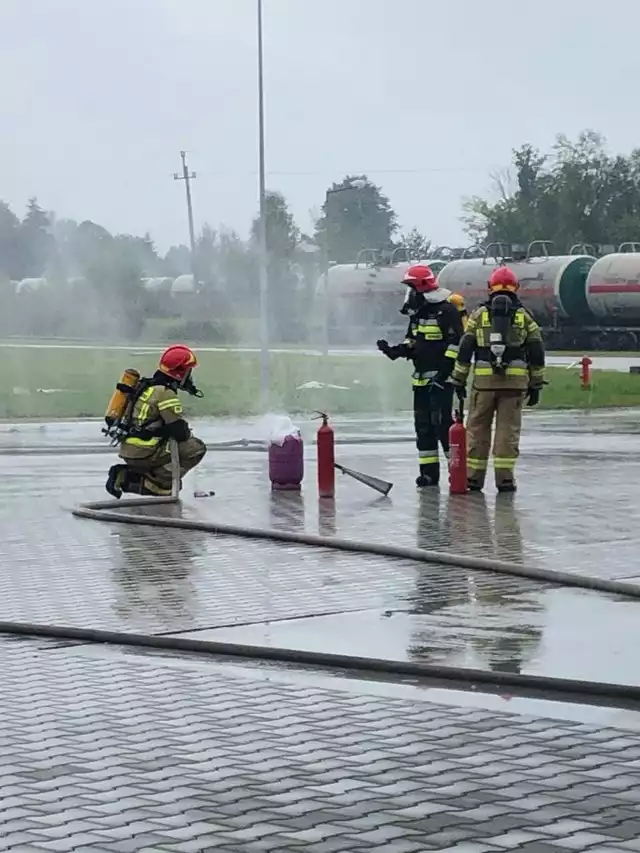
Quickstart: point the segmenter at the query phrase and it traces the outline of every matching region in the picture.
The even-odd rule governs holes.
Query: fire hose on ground
[[[0,633],[126,647],[134,647],[238,659],[266,661],[395,678],[405,676],[432,683],[443,683],[449,687],[461,685],[475,689],[483,685],[488,689],[506,688],[524,695],[564,701],[629,708],[640,702],[640,686],[617,684],[516,673],[444,666],[412,661],[396,661],[302,650],[208,641],[165,635],[146,635],[81,627],[0,622]],[[364,542],[336,537],[258,528],[216,522],[158,516],[129,511],[136,509],[179,504],[179,464],[177,446],[172,442],[173,487],[171,496],[98,501],[78,505],[71,510],[75,517],[106,522],[199,531],[231,537],[248,538],[412,561],[416,563],[446,565],[478,571],[496,572],[553,584],[640,599],[640,586],[620,581],[603,579],[498,560],[380,543]]]

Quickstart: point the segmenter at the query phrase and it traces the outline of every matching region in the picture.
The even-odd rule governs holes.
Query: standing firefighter
[[[401,313],[411,315],[405,341],[393,347],[385,340],[377,341],[378,349],[392,360],[403,357],[412,360],[414,367],[412,380],[413,386],[415,428],[420,472],[415,484],[419,487],[438,486],[440,473],[438,444],[442,444],[446,457],[449,451],[449,429],[452,423],[453,385],[448,381],[454,365],[463,331],[461,317],[455,305],[448,301],[451,292],[439,287],[431,269],[424,265],[416,265],[409,268],[403,282],[410,288]]]
[[[118,464],[111,467],[105,489],[116,498],[120,498],[123,492],[146,495],[164,496],[171,494],[172,478],[169,440],[174,439],[178,445],[181,478],[190,470],[200,463],[206,452],[206,445],[193,435],[186,420],[182,417],[183,409],[177,391],[182,390],[194,396],[203,397],[192,381],[192,370],[199,364],[195,355],[187,346],[175,345],[169,347],[161,357],[159,365],[152,378],[141,378],[129,391],[129,402],[116,429],[121,442],[119,454],[126,464]]]
[[[472,360],[475,364],[468,422],[468,483],[470,490],[481,491],[484,485],[491,442],[492,423],[495,415],[496,425],[493,452],[495,482],[499,492],[512,492],[516,490],[514,470],[519,451],[523,402],[527,399],[527,406],[536,406],[544,383],[545,354],[539,326],[522,305],[517,295],[519,284],[517,277],[508,267],[500,266],[493,273],[488,283],[489,299],[472,313],[460,345],[458,358],[452,376],[459,397],[464,398]]]

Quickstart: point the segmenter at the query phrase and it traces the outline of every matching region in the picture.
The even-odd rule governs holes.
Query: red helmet
[[[192,369],[198,366],[198,361],[195,355],[191,349],[184,345],[179,344],[168,347],[162,355],[159,364],[159,370],[174,379],[180,382],[184,381],[187,377]]]
[[[403,279],[403,283],[411,287],[418,293],[426,293],[437,289],[436,277],[430,267],[426,265],[419,264],[409,267],[405,276]]]
[[[519,290],[519,282],[517,277],[511,269],[505,266],[499,266],[492,273],[488,282],[488,287],[490,292],[505,290],[513,292]]]

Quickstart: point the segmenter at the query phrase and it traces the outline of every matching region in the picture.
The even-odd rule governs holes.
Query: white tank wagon
[[[172,296],[181,296],[185,294],[195,294],[197,291],[197,286],[195,282],[193,274],[184,274],[177,277],[173,282],[171,286],[171,292]]]
[[[362,250],[355,263],[334,265],[318,279],[316,289],[317,321],[324,310],[325,288],[328,307],[329,336],[332,343],[355,344],[373,343],[380,335],[404,334],[407,319],[399,313],[406,295],[406,286],[401,283],[409,267],[418,263],[429,264],[436,274],[447,262],[439,259],[413,260],[399,260],[398,255],[405,250],[397,250],[385,261],[380,259],[379,253],[371,250]]]
[[[165,277],[153,277],[143,278],[142,283],[145,290],[150,293],[171,295],[174,279],[171,277],[163,276]]]
[[[632,243],[623,244],[618,251],[600,258],[584,253],[590,246],[575,246],[565,255],[549,255],[550,241],[533,241],[524,253],[512,252],[503,244],[493,244],[487,247],[482,259],[453,261],[442,270],[438,277],[440,285],[461,293],[471,309],[486,298],[486,284],[491,273],[499,263],[505,263],[519,277],[521,301],[542,326],[549,349],[604,349],[617,350],[638,349],[640,342],[640,244]]]
[[[16,294],[34,293],[47,288],[48,284],[47,279],[43,277],[38,278],[26,278],[21,280],[17,283],[16,290]]]
[[[629,326],[640,325],[640,244],[623,244],[618,252],[607,255],[597,260],[590,270],[587,280],[586,300],[592,313],[602,324]],[[621,251],[628,245],[633,251]]]
[[[596,258],[586,255],[549,255],[546,241],[535,241],[529,245],[525,257],[520,260],[504,259],[499,244],[493,244],[487,247],[483,257],[474,259],[463,259],[450,262],[438,275],[438,282],[441,286],[461,294],[470,310],[487,299],[487,283],[492,273],[502,261],[517,275],[520,283],[519,295],[522,302],[542,326],[552,326],[557,324],[558,319],[589,318],[589,311],[586,299],[586,278]],[[543,253],[539,255],[534,254],[537,246]]]

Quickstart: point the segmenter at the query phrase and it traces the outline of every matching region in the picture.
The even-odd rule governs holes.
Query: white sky
[[[463,241],[459,220],[461,196],[488,191],[490,170],[509,164],[511,148],[527,141],[546,149],[559,131],[573,136],[586,126],[605,133],[613,149],[627,151],[640,143],[636,88],[640,75],[640,5],[626,0],[539,0],[534,4],[485,0],[264,0],[268,187],[285,193],[302,228],[311,229],[309,210],[322,204],[326,185],[347,173],[364,171],[387,192],[404,228],[416,225],[438,244]],[[0,139],[0,196],[21,213],[29,194],[60,215],[94,220],[113,231],[150,232],[161,248],[187,239],[183,184],[171,180],[180,165],[179,150],[184,147],[198,176],[193,188],[196,222],[226,223],[245,234],[257,204],[257,150],[255,0],[0,0],[0,110],[4,130]]]

